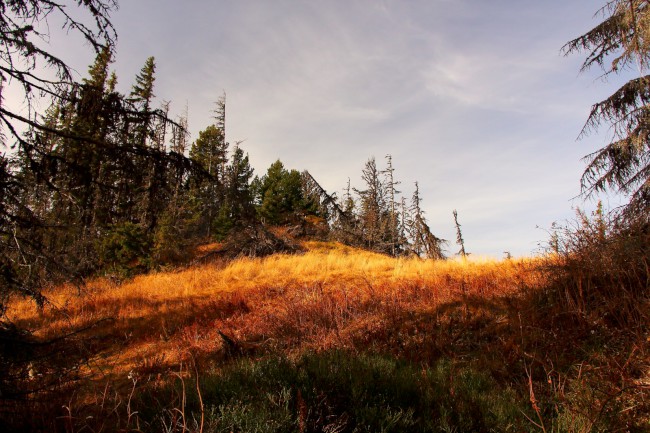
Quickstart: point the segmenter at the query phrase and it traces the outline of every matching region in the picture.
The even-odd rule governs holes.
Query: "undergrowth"
[[[590,219],[582,213],[575,226],[557,230],[550,255],[530,260],[476,261],[423,261],[416,259],[394,259],[334,244],[306,243],[307,253],[211,264],[182,271],[141,276],[120,285],[101,280],[91,283],[79,296],[63,289],[49,293],[50,304],[40,311],[16,299],[10,316],[19,327],[35,330],[29,337],[36,343],[62,334],[75,336],[73,346],[62,338],[60,347],[77,365],[76,381],[62,384],[52,394],[34,394],[7,407],[0,420],[9,428],[73,431],[282,432],[441,431],[650,432],[650,357],[647,214],[631,219],[607,218],[601,213]],[[37,389],[41,378],[58,374],[54,369],[32,363],[10,366],[17,383]]]
[[[173,383],[137,394],[130,404],[132,413],[137,413],[137,423],[148,431],[183,430],[210,432],[350,432],[533,431],[532,427],[521,414],[531,410],[521,403],[513,390],[499,386],[488,374],[444,360],[427,368],[386,356],[332,351],[324,353],[307,353],[295,360],[280,356],[265,357],[258,360],[242,359],[216,369],[203,372],[196,387],[194,377],[178,376]],[[105,420],[102,416],[87,418],[77,426],[97,430],[96,419]],[[160,396],[171,396],[177,406],[173,410],[161,403]],[[124,424],[129,417],[122,416]]]

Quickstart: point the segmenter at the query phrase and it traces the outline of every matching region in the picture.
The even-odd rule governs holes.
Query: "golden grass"
[[[121,374],[136,369],[145,370],[155,364],[175,364],[191,355],[209,357],[222,352],[224,343],[218,334],[220,330],[238,340],[259,343],[260,350],[280,350],[290,353],[308,348],[317,350],[332,348],[365,349],[384,344],[393,348],[395,336],[403,331],[412,336],[410,344],[417,346],[418,332],[432,331],[436,321],[408,321],[413,315],[439,315],[446,305],[480,298],[485,306],[474,307],[474,314],[480,314],[481,308],[495,308],[489,300],[516,293],[523,287],[537,286],[539,277],[534,259],[425,261],[415,258],[392,258],[332,243],[306,242],[307,252],[301,255],[276,255],[261,259],[242,258],[229,263],[208,264],[176,272],[163,272],[140,276],[122,284],[114,284],[104,279],[93,280],[79,293],[73,287],[61,287],[46,293],[50,303],[40,312],[29,300],[13,300],[8,314],[16,324],[35,330],[36,335],[46,338],[68,333],[107,318],[85,333],[93,337],[100,352],[93,362],[103,371]],[[408,350],[397,343],[393,350]]]

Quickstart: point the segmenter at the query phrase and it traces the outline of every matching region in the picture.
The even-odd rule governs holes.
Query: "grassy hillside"
[[[607,318],[585,320],[557,309],[556,298],[547,294],[554,275],[550,270],[558,259],[424,261],[416,258],[392,258],[332,243],[306,242],[304,254],[210,263],[180,271],[143,275],[121,284],[99,279],[80,290],[63,286],[46,293],[50,302],[39,312],[30,301],[15,299],[8,313],[16,326],[34,330],[33,340],[48,341],[67,336],[45,353],[49,362],[24,364],[23,387],[36,386],[54,374],[60,381],[45,398],[20,402],[17,406],[39,415],[28,422],[61,430],[228,431],[591,431],[611,430],[648,431],[647,335],[641,331],[636,335],[608,325]],[[8,423],[20,422],[7,415]]]

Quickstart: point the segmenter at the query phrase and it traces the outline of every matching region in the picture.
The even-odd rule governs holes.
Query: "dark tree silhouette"
[[[80,87],[75,85],[71,69],[63,59],[49,50],[48,20],[63,19],[65,31],[81,34],[97,54],[103,56],[107,64],[116,35],[108,15],[118,6],[114,0],[87,0],[76,2],[78,11],[73,12],[67,3],[39,0],[15,0],[0,3],[0,124],[2,145],[6,147],[10,138],[22,162],[33,173],[19,175],[11,166],[5,153],[0,154],[0,249],[0,311],[8,293],[17,292],[30,295],[41,303],[43,299],[36,287],[47,269],[65,270],[63,265],[45,248],[40,234],[26,235],[25,230],[46,225],[33,208],[23,201],[30,180],[45,181],[47,171],[57,166],[62,157],[51,153],[54,139],[73,139],[82,135],[95,142],[99,125],[91,132],[62,126],[58,119],[65,119],[66,113],[51,111],[44,117],[35,110],[35,101],[47,98],[56,106],[65,107],[71,99],[85,97],[84,103],[92,101],[94,82],[100,80],[101,70],[94,70],[89,80]],[[19,112],[6,104],[3,92],[9,84],[21,90],[27,110]],[[32,130],[48,142],[42,146],[23,135],[24,130]]]
[[[457,253],[463,257],[466,257],[468,254],[465,249],[464,240],[462,235],[461,226],[458,221],[458,215],[456,210],[453,210],[453,213],[454,219],[457,235],[457,240],[456,238],[457,243],[460,247],[459,253]]]
[[[581,68],[582,72],[595,66],[601,68],[606,76],[632,70],[639,76],[627,82],[608,98],[594,105],[581,135],[595,131],[603,124],[610,126],[613,134],[609,144],[587,157],[588,165],[582,177],[583,192],[588,195],[612,188],[630,196],[629,210],[640,207],[647,210],[650,199],[650,95],[650,77],[647,73],[650,65],[650,3],[646,0],[611,0],[599,12],[604,18],[601,23],[585,34],[567,43],[563,48],[564,53],[586,52],[587,56]]]

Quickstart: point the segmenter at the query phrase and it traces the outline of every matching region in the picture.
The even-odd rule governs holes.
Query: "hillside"
[[[28,410],[37,415],[28,422],[68,431],[113,429],[155,431],[539,431],[598,431],[620,426],[629,416],[628,431],[647,431],[648,402],[643,395],[649,381],[644,345],[602,322],[580,323],[573,317],[559,314],[544,293],[552,274],[547,271],[557,259],[545,258],[495,261],[477,259],[436,261],[413,258],[394,258],[333,243],[305,242],[303,254],[209,263],[179,271],[146,274],[120,284],[98,278],[78,292],[71,287],[58,287],[46,293],[49,302],[40,312],[31,301],[15,299],[9,308],[10,319],[20,328],[35,330],[31,338],[42,342],[69,335],[43,352],[43,362],[23,365],[23,387],[44,382],[36,379],[55,375],[60,381],[44,399],[33,399]]]

